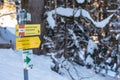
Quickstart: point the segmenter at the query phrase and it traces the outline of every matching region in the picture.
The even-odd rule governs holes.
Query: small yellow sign
[[[21,38],[16,38],[16,50],[29,49],[34,48],[38,48],[40,46],[41,42],[39,38],[40,37],[25,37]]]
[[[16,25],[16,36],[26,36],[39,35],[41,34],[41,30],[40,32],[41,28],[41,25],[39,24],[19,24],[21,25]]]

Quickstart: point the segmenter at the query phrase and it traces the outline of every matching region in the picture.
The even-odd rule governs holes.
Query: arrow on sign
[[[40,46],[41,42],[39,38],[40,37],[24,37],[22,38],[16,38],[16,50],[26,49],[37,48]]]
[[[24,62],[28,64],[31,60],[30,58],[26,56],[26,59],[24,59]]]

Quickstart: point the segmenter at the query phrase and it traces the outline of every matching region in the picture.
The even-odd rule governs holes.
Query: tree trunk
[[[42,37],[45,31],[43,18],[44,10],[44,0],[23,0],[21,1],[22,5],[22,9],[28,10],[26,11],[31,14],[31,21],[26,23],[35,24],[41,24],[41,36],[40,34],[41,44],[43,42],[43,38]],[[40,48],[36,48],[38,49],[33,49],[33,53],[38,54],[40,54]]]

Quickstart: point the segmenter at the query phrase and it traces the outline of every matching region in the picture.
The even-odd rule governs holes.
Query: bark
[[[41,44],[43,41],[42,35],[43,36],[45,32],[44,22],[43,18],[44,10],[44,0],[23,0],[21,1],[22,5],[22,9],[28,10],[26,11],[29,12],[31,15],[31,21],[30,21],[26,23],[35,24],[41,24],[41,36],[40,34]],[[40,47],[37,49],[33,49],[33,53],[38,54],[40,54],[40,50],[41,52]]]

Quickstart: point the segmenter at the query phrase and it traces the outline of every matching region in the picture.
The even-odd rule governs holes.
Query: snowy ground
[[[12,49],[0,49],[0,53],[1,51],[0,56],[0,80],[23,80],[23,67],[22,58],[21,54],[18,53],[17,55]],[[38,57],[40,56],[35,56],[34,54],[34,59],[31,60],[34,62],[34,66],[33,69],[29,70],[29,80],[48,80],[46,79],[53,80],[69,80],[67,79],[64,77],[63,77],[52,71],[51,72],[50,65],[52,64],[50,58],[44,56]],[[53,76],[54,74],[54,78]]]
[[[10,43],[4,39],[0,37],[0,43],[4,44],[5,43]]]
[[[0,40],[3,40],[1,41],[0,42],[1,44],[2,41],[6,43],[10,43],[10,39],[12,42],[14,46],[15,44],[15,37],[16,39],[15,32],[15,27],[17,23],[16,16],[15,17],[13,20],[10,15],[4,15],[6,16],[1,16],[0,19]],[[5,10],[5,9],[1,10],[0,9],[1,13],[0,11],[1,15],[2,13],[6,13]],[[14,12],[14,14],[15,14],[15,13]],[[2,38],[3,39],[1,39],[1,38]]]
[[[11,39],[14,43],[15,41],[15,37],[16,39],[15,32],[15,28],[11,28],[7,27],[6,28],[0,27],[0,33],[1,37],[9,42]]]
[[[12,49],[0,49],[0,80],[23,80],[23,67],[22,58],[22,54],[17,51],[13,51]],[[49,56],[45,56],[43,55],[39,56],[33,55],[33,56],[32,60],[34,64],[33,69],[30,69],[29,72],[29,80],[70,80],[66,77],[68,76],[62,75],[60,75],[55,72],[54,72],[50,69],[52,64],[52,61]],[[94,72],[94,71],[87,69],[84,67],[79,67],[81,66],[75,68],[79,68],[79,71],[78,71],[81,76],[80,80],[115,80],[114,78],[106,77],[104,77],[100,75],[96,75]]]

